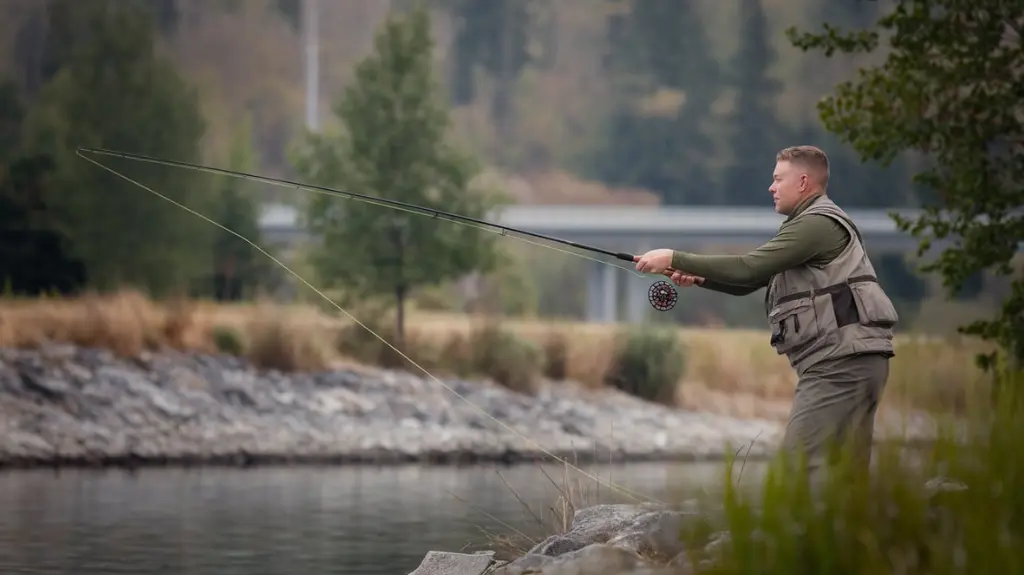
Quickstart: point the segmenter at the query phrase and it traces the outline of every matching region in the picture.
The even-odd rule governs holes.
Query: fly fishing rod
[[[612,257],[622,261],[634,262],[634,254],[617,252],[561,238],[508,226],[451,212],[386,198],[379,197],[281,178],[277,178],[189,162],[166,159],[135,153],[100,148],[78,147],[79,153],[88,153],[180,168],[255,181],[277,186],[284,186],[321,192],[371,204],[394,208],[419,214],[424,216],[499,230],[503,236],[511,233],[559,244],[581,250]],[[653,284],[649,290],[648,298],[652,306],[662,312],[673,308],[678,298],[678,294],[672,285],[663,280]]]

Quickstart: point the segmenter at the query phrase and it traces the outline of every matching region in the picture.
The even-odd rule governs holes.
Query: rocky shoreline
[[[569,383],[551,382],[535,396],[525,396],[489,382],[446,380],[463,399],[431,380],[399,371],[350,369],[303,375],[256,370],[239,358],[170,352],[153,353],[125,360],[105,350],[51,344],[36,350],[0,349],[0,466],[76,465],[115,466],[167,465],[348,464],[428,463],[435,464],[505,463],[551,461],[550,453],[567,460],[605,462],[715,459],[741,448],[746,457],[759,458],[773,454],[783,427],[777,421],[747,420],[680,410],[646,402],[614,390],[588,390]]]
[[[544,451],[575,461],[625,461],[717,458],[740,447],[752,458],[772,454],[781,428],[777,422],[743,420],[667,408],[611,390],[590,391],[568,383],[550,383],[537,396],[525,396],[488,382],[449,380],[445,382],[473,406],[433,381],[398,371],[352,369],[310,374],[288,374],[256,370],[239,358],[166,352],[130,359],[116,358],[110,351],[51,344],[37,349],[0,349],[0,466],[196,464],[248,465],[278,463],[506,463],[551,460]],[[481,413],[475,406],[518,432],[521,436]]]
[[[410,575],[573,575],[585,573],[589,575],[680,575],[693,572],[695,565],[710,566],[729,539],[728,532],[716,532],[698,546],[703,548],[691,556],[682,536],[684,527],[700,517],[699,511],[656,505],[601,504],[577,510],[574,514],[570,527],[566,532],[551,535],[511,561],[500,560],[490,551],[472,554],[431,551]]]

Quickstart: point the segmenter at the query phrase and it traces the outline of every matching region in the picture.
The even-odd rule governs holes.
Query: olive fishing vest
[[[799,218],[815,215],[825,215],[840,223],[850,235],[850,240],[841,254],[824,267],[805,265],[779,273],[770,280],[766,293],[766,310],[772,331],[771,343],[779,355],[786,355],[798,375],[818,361],[871,352],[893,356],[893,329],[899,319],[894,305],[879,284],[873,267],[865,251],[860,233],[847,214],[824,194],[791,221],[782,224],[782,229]]]

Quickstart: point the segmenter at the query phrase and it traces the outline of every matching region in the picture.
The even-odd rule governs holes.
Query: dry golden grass
[[[158,304],[137,291],[124,290],[110,295],[88,295],[78,298],[0,299],[0,347],[33,347],[48,342],[68,343],[108,349],[121,356],[133,357],[147,350],[170,348],[210,353],[218,351],[217,330],[229,330],[249,358],[262,366],[294,370],[314,370],[331,366],[336,359],[324,337],[331,322],[307,308],[290,309],[266,303],[229,306],[197,301],[175,300]]]
[[[746,415],[778,417],[780,408],[756,400],[789,400],[797,379],[785,357],[777,355],[769,345],[767,331],[711,328],[679,328],[681,343],[686,349],[686,372],[679,386],[678,403],[696,408],[735,413],[738,409]],[[893,359],[885,402],[887,406],[962,409],[975,398],[984,398],[988,392],[985,375],[974,365],[973,357],[989,346],[964,338],[929,339],[923,335],[897,336],[897,356]],[[566,377],[589,386],[602,386],[620,326],[575,322],[558,322],[509,319],[504,322],[505,328],[541,345],[555,337],[566,340]],[[417,332],[439,337],[469,333],[475,324],[472,317],[416,312],[409,323]],[[729,407],[722,405],[727,396]]]
[[[92,295],[74,299],[0,299],[0,345],[23,347],[52,341],[107,348],[126,357],[162,347],[209,352],[234,350],[260,366],[285,370],[315,370],[360,363],[377,363],[383,346],[345,318],[331,317],[311,307],[266,303],[227,305],[198,301],[153,302],[138,292],[126,291],[104,296]],[[498,356],[492,377],[510,376],[511,386],[530,391],[535,382],[507,374],[510,363],[537,358],[536,374],[572,380],[589,387],[602,387],[617,342],[618,326],[570,322],[549,322],[503,319],[500,327],[533,344],[539,355],[522,350],[508,357],[499,357],[494,349],[478,350],[484,340],[504,341],[486,337],[495,323],[470,316],[412,312],[408,318],[406,354],[433,373],[489,373],[482,363]],[[786,359],[775,354],[768,344],[765,331],[683,328],[678,331],[687,362],[675,399],[680,406],[744,416],[784,417],[784,404],[791,396],[796,378]],[[897,339],[897,349],[885,401],[886,406],[961,409],[987,393],[985,379],[973,362],[973,356],[984,347],[968,340],[934,340],[902,336]],[[370,325],[380,326],[379,318],[359,318]],[[367,341],[374,345],[372,353],[354,351],[367,348]]]

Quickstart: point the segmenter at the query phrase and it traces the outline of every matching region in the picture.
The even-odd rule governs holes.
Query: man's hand
[[[695,285],[702,285],[705,281],[703,277],[696,276],[669,269],[662,273],[671,279],[672,282],[681,287],[691,287]]]
[[[672,249],[656,249],[648,252],[640,256],[634,256],[634,262],[636,262],[636,270],[643,273],[662,274],[671,267],[673,255]]]

